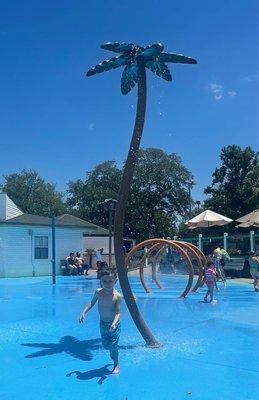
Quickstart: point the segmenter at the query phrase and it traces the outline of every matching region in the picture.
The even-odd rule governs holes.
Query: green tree
[[[41,178],[36,171],[23,169],[20,173],[14,173],[4,176],[4,181],[0,186],[1,191],[5,192],[20,209],[25,213],[33,214],[35,215],[50,216],[54,213],[57,215],[64,213],[66,209],[63,200],[63,194],[56,191],[54,184],[48,183]]]
[[[92,171],[87,172],[85,182],[80,179],[76,181],[71,181],[68,183],[67,200],[67,206],[70,212],[81,218],[108,228],[108,213],[103,204],[104,200],[108,198],[112,198],[116,200],[121,177],[121,172],[117,167],[115,161],[106,161],[96,166]]]
[[[173,153],[169,155],[160,149],[151,148],[140,150],[133,178],[133,182],[128,202],[125,222],[124,235],[140,240],[152,237],[173,236],[176,231],[176,226],[179,216],[185,216],[189,201],[188,187],[192,180],[190,172],[184,167],[179,156]],[[103,203],[105,199],[112,198],[116,200],[122,173],[117,167],[114,161],[106,161],[96,166],[92,171],[87,173],[85,182],[81,180],[69,182],[67,205],[70,212],[84,219],[108,228],[108,213]]]
[[[192,185],[192,175],[182,163],[181,158],[175,154],[167,154],[163,150],[155,148],[149,148],[139,150],[138,160],[135,168],[126,216],[125,233],[130,235],[138,240],[138,241],[154,237],[171,237],[176,234],[179,217],[185,217],[189,206],[189,186]]]
[[[226,147],[223,147],[220,156],[221,162],[221,166],[215,169],[214,173],[212,175],[213,178],[211,186],[206,187],[204,193],[210,196],[204,203],[205,207],[228,216],[231,218],[236,219],[241,216],[250,212],[257,207],[258,209],[259,201],[258,189],[259,185],[259,173],[258,154],[251,147],[247,147],[244,149],[236,145],[231,145]]]

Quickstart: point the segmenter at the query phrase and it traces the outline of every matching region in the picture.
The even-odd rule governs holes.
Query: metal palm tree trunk
[[[137,162],[138,151],[142,134],[144,125],[146,105],[146,73],[144,61],[140,60],[138,62],[138,95],[137,110],[134,129],[132,138],[124,170],[117,201],[114,223],[114,244],[116,264],[120,283],[124,298],[130,313],[138,329],[148,346],[156,347],[160,345],[152,334],[139,311],[134,298],[129,282],[127,274],[127,268],[125,264],[125,254],[123,248],[123,232],[126,206],[133,177],[135,163]]]
[[[123,249],[123,231],[126,207],[128,197],[131,184],[144,124],[146,104],[146,73],[145,68],[149,69],[158,76],[167,81],[172,81],[172,77],[169,69],[165,63],[173,63],[194,64],[198,63],[195,59],[179,54],[163,52],[164,48],[163,44],[157,43],[143,47],[137,44],[120,42],[108,42],[101,45],[102,49],[114,52],[120,55],[104,61],[98,64],[87,71],[87,77],[124,66],[121,81],[121,92],[125,95],[130,92],[135,85],[138,84],[138,98],[137,111],[133,135],[130,146],[121,184],[116,208],[114,228],[114,241],[116,264],[122,290],[127,306],[136,325],[147,344],[154,347],[159,345],[147,326],[138,309],[132,292],[129,284],[125,262],[125,257]]]

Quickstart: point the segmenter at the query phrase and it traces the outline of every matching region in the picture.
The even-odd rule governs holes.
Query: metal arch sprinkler
[[[140,263],[139,270],[139,274],[142,285],[148,294],[151,290],[148,286],[145,279],[144,274],[144,267],[146,260],[153,251],[162,246],[161,245],[160,243],[155,243],[157,244],[152,245],[144,255],[141,260]],[[161,285],[156,278],[155,270],[155,266],[153,260],[151,261],[152,265],[151,267],[152,269],[152,279],[157,285],[161,290],[162,286]]]
[[[193,254],[198,262],[199,273],[197,281],[195,285],[192,290],[194,293],[201,285],[204,274],[204,259],[206,263],[206,259],[203,253],[194,245],[190,243],[179,241],[174,241],[176,240],[172,241],[175,242],[179,245]],[[154,263],[157,263],[157,261],[164,248],[162,247],[157,253],[154,259]]]
[[[199,287],[201,287],[203,281],[204,275],[205,266],[207,261],[205,256],[203,252],[196,246],[191,243],[183,242],[179,242],[188,246],[188,248],[191,248],[195,254],[196,256],[197,262],[198,260],[199,274],[198,279],[192,291],[195,292],[197,291]]]
[[[158,260],[160,256],[166,248],[170,247],[168,246],[162,246],[157,253],[154,258],[153,261],[155,273],[155,278],[156,276],[156,266],[158,262]]]
[[[190,245],[190,243],[178,241],[174,241],[188,252],[189,252],[194,255],[198,263],[198,270],[199,272],[197,281],[193,289],[191,290],[194,292],[200,287],[203,277],[204,268],[202,260],[202,256],[199,254],[201,253],[200,250],[193,245]]]
[[[189,275],[187,284],[185,289],[180,296],[180,297],[185,298],[190,290],[192,286],[193,279],[194,273],[192,264],[190,259],[186,251],[179,244],[175,243],[175,241],[164,239],[156,238],[154,239],[149,239],[142,242],[136,245],[128,254],[126,258],[126,264],[129,263],[130,258],[141,248],[145,247],[149,245],[153,245],[160,244],[161,246],[172,247],[176,249],[181,254],[187,265],[189,271]]]
[[[123,94],[127,94],[137,83],[138,89],[138,97],[136,119],[131,142],[118,195],[114,223],[114,244],[116,264],[121,287],[124,298],[131,315],[139,331],[146,342],[147,345],[156,347],[160,345],[149,329],[139,311],[134,298],[128,279],[123,248],[123,233],[126,205],[133,176],[134,167],[136,163],[139,147],[144,125],[146,105],[146,68],[148,68],[158,76],[168,81],[172,80],[171,74],[166,63],[178,63],[197,64],[196,60],[192,58],[177,54],[163,52],[164,48],[163,44],[154,44],[144,47],[131,43],[130,44],[117,42],[102,44],[101,48],[112,51],[121,55],[104,61],[92,68],[87,72],[87,76],[91,76],[108,70],[117,68],[121,66],[125,66],[121,80],[121,90]]]
[[[159,258],[161,254],[166,248],[171,247],[175,248],[175,246],[173,245],[165,245],[167,246],[162,246],[160,250],[159,250],[154,258],[153,262],[154,268],[155,277],[156,275],[156,265]],[[189,272],[189,278],[191,273],[192,275],[192,280],[193,278],[194,272],[192,263],[190,258],[191,266],[193,268],[190,268],[189,264],[185,257],[182,257],[185,259]],[[189,286],[189,281],[187,285],[187,286],[183,293],[179,296],[182,297],[186,297],[188,293],[191,289],[191,286]],[[180,245],[178,241],[176,246],[180,246],[183,250],[187,250],[186,249],[185,247]],[[176,241],[170,240],[172,244],[175,244]],[[189,290],[186,288],[189,287]],[[186,254],[188,255],[187,251]],[[176,248],[177,250],[177,247]]]
[[[166,245],[162,245],[159,243],[153,244],[153,238],[148,245],[151,245],[148,250],[141,259],[139,268],[139,272],[140,278],[142,285],[147,292],[151,292],[151,290],[148,286],[145,279],[144,274],[144,264],[148,256],[155,250],[161,247],[157,252],[155,256],[151,262],[152,264],[152,280],[156,283],[159,288],[162,288],[162,286],[156,277],[156,267],[157,261],[160,255],[164,250],[166,248],[171,246]],[[175,242],[183,248],[187,250],[193,254],[198,262],[199,273],[197,281],[195,285],[192,290],[194,292],[201,286],[203,282],[204,272],[204,267],[206,263],[206,258],[202,251],[197,247],[191,243],[184,242],[180,241],[171,240],[171,242]],[[130,260],[139,249],[143,247],[143,242],[136,246],[127,254],[125,262],[127,266],[130,262]],[[154,238],[154,243],[156,240]]]

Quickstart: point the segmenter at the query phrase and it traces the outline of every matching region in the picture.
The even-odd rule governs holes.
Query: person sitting
[[[81,256],[80,252],[78,252],[76,253],[75,262],[76,266],[77,264],[78,270],[79,275],[84,274],[84,275],[88,275],[88,271],[90,267],[90,265],[84,261],[83,257]]]
[[[67,258],[66,259],[68,267],[70,271],[71,276],[72,275],[74,275],[78,274],[78,268],[76,264],[75,263],[75,257],[74,252],[71,252]]]
[[[78,271],[78,274],[81,275],[82,273],[83,260],[80,253],[78,252],[76,252],[75,258],[74,262],[77,267]]]

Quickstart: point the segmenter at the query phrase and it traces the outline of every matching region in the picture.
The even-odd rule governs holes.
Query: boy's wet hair
[[[117,279],[117,273],[116,269],[110,268],[109,270],[108,268],[103,270],[100,273],[100,279],[103,276],[108,276],[113,275],[115,280]]]

